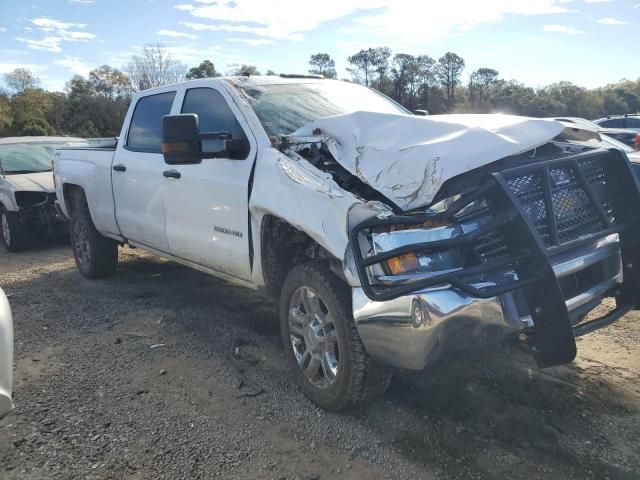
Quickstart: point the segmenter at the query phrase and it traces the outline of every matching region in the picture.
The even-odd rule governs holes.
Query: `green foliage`
[[[238,76],[257,76],[261,75],[261,74],[257,67],[253,65],[249,65],[245,64],[240,65],[234,64],[232,67],[231,75]]]
[[[188,80],[197,79],[207,78],[211,78],[220,76],[216,70],[214,64],[209,60],[204,60],[197,66],[190,69],[187,73],[185,78]]]
[[[384,83],[384,77],[389,67],[389,60],[392,53],[390,49],[386,47],[379,47],[377,48],[370,48],[361,50],[348,58],[347,61],[352,65],[347,70],[351,73],[355,81],[362,83],[366,86],[373,85],[374,75],[378,73],[378,87],[380,88]]]
[[[51,111],[53,104],[52,94],[41,89],[37,88],[28,88],[20,93],[14,95],[10,101],[13,120],[11,128],[12,133],[20,135],[35,134],[26,132],[41,132],[37,134],[46,135],[53,132],[53,129],[48,122],[47,118],[47,114]]]
[[[640,112],[640,80],[625,80],[595,89],[587,89],[568,82],[558,82],[536,90],[515,80],[502,79],[496,69],[484,67],[470,73],[468,86],[460,84],[465,65],[464,58],[450,51],[437,60],[427,55],[393,54],[388,47],[362,49],[347,59],[354,80],[381,91],[411,110],[424,109],[433,114],[451,112],[499,112],[538,117],[573,116],[591,119],[613,114]],[[71,135],[88,137],[117,136],[131,100],[131,90],[177,80],[183,77],[187,67],[169,57],[164,46],[147,46],[143,55],[133,58],[128,68],[134,75],[133,80],[125,73],[108,65],[101,66],[91,71],[87,78],[76,75],[68,81],[64,92],[49,92],[39,88],[40,80],[27,69],[18,69],[3,76],[10,92],[0,91],[0,136],[23,135]],[[310,72],[335,79],[335,62],[327,53],[317,53],[310,56]],[[186,78],[211,78],[219,75],[211,61],[206,60],[188,71]],[[231,75],[261,75],[255,65],[231,65]],[[275,75],[274,70],[268,70],[267,75]]]
[[[45,119],[41,118],[37,118],[33,117],[35,118],[30,118],[20,125],[20,131],[22,135],[29,136],[46,136],[50,135],[54,132],[51,127]]]
[[[460,83],[460,77],[465,65],[464,60],[458,55],[452,52],[448,52],[438,60],[437,75],[446,94],[446,101],[447,109],[450,110],[455,106],[455,92],[456,88]]]
[[[349,71],[354,81],[369,85],[394,99],[411,110],[424,109],[433,114],[452,112],[471,112],[480,113],[499,112],[539,117],[574,116],[592,119],[608,115],[636,112],[640,112],[640,80],[623,80],[618,83],[591,90],[566,82],[560,82],[538,89],[531,88],[515,80],[501,79],[498,71],[491,68],[480,68],[469,74],[469,83],[466,87],[460,83],[465,66],[465,59],[452,52],[448,52],[437,61],[427,55],[414,55],[398,53],[389,58],[390,50],[385,48],[370,48],[361,50],[348,58],[350,65]]]
[[[336,79],[337,75],[335,68],[335,62],[328,54],[324,53],[319,53],[311,55],[309,62],[312,68],[309,71],[309,73],[318,75],[322,75],[326,78]]]
[[[13,114],[11,106],[11,102],[9,97],[5,92],[0,92],[0,137],[7,136],[10,130],[13,120]]]

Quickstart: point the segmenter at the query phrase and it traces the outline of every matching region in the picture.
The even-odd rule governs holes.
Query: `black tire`
[[[314,262],[295,266],[289,273],[281,291],[279,311],[282,342],[299,388],[310,400],[323,409],[337,411],[346,409],[382,395],[388,386],[392,375],[392,370],[377,363],[367,354],[358,334],[352,315],[350,289],[325,264]],[[337,346],[337,374],[326,374],[324,356],[319,367],[319,375],[317,380],[311,380],[309,372],[301,365],[312,366],[311,359],[305,363],[305,359],[313,355],[307,355],[308,326],[306,335],[294,333],[303,330],[297,327],[296,322],[301,318],[295,315],[308,315],[301,309],[291,305],[298,303],[296,296],[301,297],[305,291],[312,292],[305,294],[314,296],[314,303],[318,297],[321,311],[326,311],[324,321],[317,324],[325,325],[329,322],[325,318],[331,318],[329,331],[316,338],[332,338],[331,342]],[[304,354],[300,353],[304,348]]]
[[[0,206],[0,243],[10,252],[18,252],[24,250],[29,247],[29,236],[26,228],[20,221],[17,213],[7,211],[4,207]],[[5,233],[5,229],[7,229],[7,233]]]
[[[103,236],[98,232],[94,225],[90,215],[89,210],[86,208],[78,208],[72,215],[70,227],[70,237],[71,245],[78,270],[85,278],[92,279],[103,277],[111,274],[116,271],[118,260],[118,242]]]

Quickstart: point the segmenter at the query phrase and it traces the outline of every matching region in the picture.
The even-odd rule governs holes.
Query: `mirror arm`
[[[229,140],[233,137],[230,133],[224,132],[200,132],[199,136],[201,140],[213,140],[217,139],[224,140]]]
[[[207,159],[224,158],[228,158],[229,154],[225,151],[221,151],[219,152],[203,152],[202,155],[202,160]]]

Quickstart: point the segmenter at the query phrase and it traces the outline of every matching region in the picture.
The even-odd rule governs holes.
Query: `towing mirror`
[[[163,137],[162,148],[164,159],[167,164],[194,164],[201,163],[202,159],[202,149],[198,126],[198,116],[194,114],[182,114],[178,115],[169,115],[163,117]]]
[[[165,162],[169,164],[194,164],[201,163],[202,159],[221,158],[226,158],[234,160],[242,160],[248,156],[250,149],[249,141],[245,138],[233,138],[229,132],[200,132],[198,126],[198,116],[194,114],[181,114],[179,115],[171,115],[163,117],[163,142],[162,146]]]

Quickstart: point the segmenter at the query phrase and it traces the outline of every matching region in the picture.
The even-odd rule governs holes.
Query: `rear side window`
[[[605,128],[624,128],[624,119],[617,118],[619,119],[611,119],[605,120],[600,122],[599,125]]]
[[[162,117],[170,114],[172,105],[176,92],[168,92],[144,97],[138,99],[132,118],[127,139],[127,147],[132,150],[154,153],[161,153],[162,135]]]
[[[640,118],[629,117],[625,120],[627,120],[626,128],[640,128]]]
[[[235,115],[220,92],[214,89],[206,88],[196,88],[187,90],[182,107],[181,113],[194,113],[198,115],[200,132],[223,132],[230,133],[234,139],[247,138]],[[207,141],[202,141],[203,151],[207,151]]]

